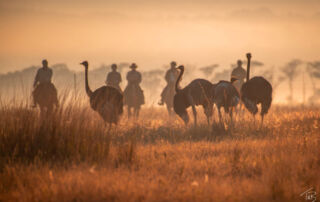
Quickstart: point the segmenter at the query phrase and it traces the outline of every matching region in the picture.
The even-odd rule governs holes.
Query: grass
[[[138,121],[128,121],[124,116],[118,126],[107,134],[105,126],[98,115],[85,105],[65,105],[50,117],[40,120],[38,112],[19,104],[19,106],[1,106],[0,115],[0,201],[172,201],[303,201],[299,194],[313,186],[316,191],[320,192],[320,109],[316,107],[305,108],[273,106],[265,120],[265,127],[259,129],[248,112],[241,116],[237,116],[235,130],[222,131],[206,124],[205,118],[200,111],[200,126],[196,128],[191,125],[186,127],[177,117],[169,120],[164,109],[154,108],[144,108]]]

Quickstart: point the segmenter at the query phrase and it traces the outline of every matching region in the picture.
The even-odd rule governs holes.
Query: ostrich
[[[197,124],[197,114],[195,106],[198,105],[202,105],[205,113],[207,117],[208,125],[210,122],[210,118],[212,115],[213,106],[212,101],[212,92],[213,84],[207,80],[201,79],[195,79],[185,87],[183,89],[179,89],[178,86],[180,80],[184,72],[184,66],[179,66],[180,73],[176,82],[175,86],[176,94],[174,95],[174,99],[173,104],[175,113],[179,115],[183,120],[186,125],[189,121],[189,117],[188,113],[186,109],[191,106],[193,111],[194,121],[195,127]]]
[[[263,123],[264,117],[264,115],[267,114],[272,102],[272,87],[270,83],[264,78],[260,76],[254,77],[250,79],[249,80],[250,72],[250,68],[251,54],[247,52],[247,75],[246,82],[242,85],[241,90],[241,99],[243,102],[246,108],[255,116],[255,115],[258,111],[257,105],[261,103],[261,128]]]
[[[88,83],[88,63],[89,62],[85,61],[79,64],[83,65],[85,68],[85,86],[86,92],[88,96],[90,99],[90,105],[93,110],[98,112],[99,114],[103,119],[106,123],[109,123],[109,130],[111,127],[112,123],[117,124],[119,117],[123,112],[123,96],[121,92],[117,89],[113,87],[109,86],[103,86],[99,88],[94,91],[91,90]]]
[[[229,113],[231,122],[231,125],[233,125],[233,121],[232,117],[233,107],[236,107],[239,102],[240,98],[240,96],[236,88],[233,84],[234,79],[230,82],[226,81],[219,81],[212,90],[213,95],[213,100],[217,107],[219,115],[219,119],[221,126],[222,124],[221,107],[223,107],[225,112],[225,113]]]

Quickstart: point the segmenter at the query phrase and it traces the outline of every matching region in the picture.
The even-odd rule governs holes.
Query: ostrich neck
[[[250,77],[250,68],[251,58],[248,57],[247,60],[248,60],[247,63],[247,74],[246,81],[249,81]]]
[[[88,79],[88,67],[85,67],[85,84],[86,92],[89,97],[91,97],[92,93],[92,91],[89,86]]]
[[[178,85],[184,72],[184,68],[181,68],[180,71],[180,73],[176,81],[175,87],[175,91],[178,92],[180,89],[179,90]]]

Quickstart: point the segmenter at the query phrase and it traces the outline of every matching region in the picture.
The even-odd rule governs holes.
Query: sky
[[[308,61],[320,60],[319,50],[320,46],[320,0],[185,0],[164,0],[160,1],[144,0],[51,0],[0,0],[0,73],[19,70],[32,65],[40,65],[42,59],[47,58],[50,64],[57,63],[65,63],[72,69],[82,71],[79,62],[87,59],[93,68],[97,67],[102,64],[125,62],[136,62],[141,69],[145,70],[159,68],[173,60],[181,64],[190,64],[198,66],[202,66],[219,63],[222,68],[227,68],[239,58],[245,59],[245,53],[251,52],[254,59],[265,62],[266,67],[280,66],[292,59],[297,58]]]

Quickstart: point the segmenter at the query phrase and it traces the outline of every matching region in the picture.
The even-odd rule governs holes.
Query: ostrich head
[[[93,93],[89,86],[88,77],[88,62],[86,61],[81,62],[83,63],[79,63],[85,67],[85,84],[86,92],[89,97],[91,97]]]
[[[251,53],[247,53],[246,56],[248,60],[250,60],[252,56]]]
[[[179,87],[179,83],[181,80],[182,76],[184,72],[184,66],[182,65],[181,65],[176,68],[180,70],[180,71],[179,75],[176,81],[175,87],[175,91],[177,92],[181,90],[179,89],[178,85]]]
[[[230,81],[232,84],[237,81],[240,80],[235,77],[233,75],[230,80]]]
[[[83,61],[83,62],[79,64],[84,65],[84,67],[88,68],[88,62],[87,61]]]
[[[178,66],[177,69],[181,70],[179,71],[184,71],[184,66],[182,65]]]
[[[248,82],[250,78],[250,69],[251,57],[252,57],[251,53],[247,53],[246,55],[247,59],[247,70],[246,81]]]
[[[238,105],[240,100],[238,96],[233,96],[231,102],[232,106],[237,106]]]
[[[186,109],[188,106],[187,102],[186,104],[186,99],[183,93],[181,92],[179,92],[175,94],[174,99],[174,111],[182,118],[186,125],[189,121],[189,116]]]
[[[258,108],[257,107],[252,101],[245,97],[242,97],[242,101],[244,102],[245,106],[248,110],[249,111],[254,115],[258,112]]]

